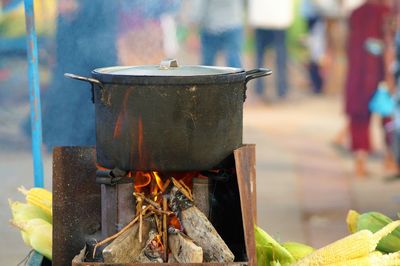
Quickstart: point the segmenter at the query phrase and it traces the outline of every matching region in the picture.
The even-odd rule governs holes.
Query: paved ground
[[[379,210],[393,217],[400,209],[400,181],[387,182],[378,156],[370,161],[371,176],[365,180],[355,179],[351,173],[351,161],[349,157],[338,153],[329,145],[329,141],[344,123],[340,115],[340,97],[330,96],[317,97],[299,93],[292,95],[286,102],[271,102],[265,105],[255,104],[250,92],[250,99],[245,103],[244,120],[244,143],[255,143],[257,148],[257,182],[258,224],[281,241],[291,240],[305,242],[317,247],[334,240],[346,234],[345,216],[348,209],[353,208],[361,211]],[[21,185],[28,187],[32,185],[32,165],[29,149],[29,143],[19,131],[19,124],[28,111],[26,105],[1,104],[0,109],[0,170],[2,181],[0,189],[0,257],[1,265],[16,265],[28,252],[17,231],[8,224],[10,213],[7,204],[7,198],[22,199],[21,195],[16,192],[16,188]],[[51,188],[51,157],[45,154],[46,187]],[[378,127],[375,122],[374,139],[379,139]],[[377,150],[379,155],[380,142],[376,141]]]
[[[340,154],[330,146],[330,141],[336,132],[344,123],[340,115],[340,105],[337,97],[317,97],[296,97],[284,103],[268,105],[255,108],[250,103],[246,104],[245,115],[245,139],[247,143],[257,143],[257,184],[258,222],[260,226],[282,241],[293,240],[306,242],[316,247],[321,246],[347,234],[345,219],[348,209],[352,208],[360,211],[375,210],[383,212],[394,217],[400,209],[400,181],[387,181],[379,156],[369,161],[370,176],[363,181],[352,176],[352,162],[350,156]],[[374,124],[374,135],[376,140],[380,137],[377,131],[377,120]],[[380,142],[375,140],[378,155],[380,150]]]

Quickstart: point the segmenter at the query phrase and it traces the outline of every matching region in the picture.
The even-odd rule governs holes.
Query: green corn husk
[[[9,198],[9,204],[12,214],[14,222],[15,221],[20,222],[24,222],[35,218],[39,218],[44,220],[48,222],[48,223],[52,223],[52,218],[46,213],[43,210],[36,206],[28,203],[24,203],[17,201],[13,201]],[[23,231],[21,231],[21,235],[23,240],[26,245],[30,245],[30,241],[28,235],[28,234]]]
[[[360,215],[357,220],[357,231],[365,229],[369,230],[374,233],[376,232],[391,222],[393,220],[383,214],[378,212],[368,212]],[[391,253],[393,252],[400,251],[400,227],[397,227],[394,231],[385,237],[380,240],[376,249],[377,250],[387,253]]]
[[[52,225],[46,221],[38,218],[34,218],[26,221],[21,221],[11,220],[11,224],[18,228],[22,231],[27,234],[27,238],[29,241],[29,245],[35,250],[50,260],[52,259]]]
[[[256,244],[257,262],[258,266],[277,266],[279,265],[284,266],[288,266],[295,262],[294,257],[281,245],[275,240],[266,232],[257,226],[255,226],[255,236]]]

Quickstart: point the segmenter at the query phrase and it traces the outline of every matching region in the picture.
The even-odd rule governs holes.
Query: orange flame
[[[114,129],[113,138],[117,138],[120,137],[121,133],[121,129],[123,121],[125,120],[127,111],[128,103],[129,96],[132,91],[133,90],[127,90],[124,96],[122,107],[122,109],[119,114],[117,118],[116,124]]]
[[[163,246],[161,235],[156,235],[152,241],[151,240],[151,245],[153,249],[160,251],[164,250],[164,244]]]
[[[118,116],[114,130],[113,136],[114,140],[115,138],[119,138],[121,134],[121,128],[123,119],[125,115],[125,112],[123,111],[121,111]]]
[[[153,171],[152,173],[155,178],[155,180],[159,190],[162,190],[164,185],[164,184],[161,178],[158,173],[159,172]]]
[[[143,188],[149,185],[152,179],[151,176],[151,174],[147,172],[136,172],[136,174],[134,178],[134,183],[135,191],[141,191],[141,188]]]
[[[102,171],[111,170],[102,166],[98,163],[96,163],[96,168],[99,170],[104,170]]]
[[[139,161],[143,166],[144,161],[143,154],[143,124],[141,115],[139,115],[138,122],[138,151]]]
[[[181,227],[181,225],[179,219],[174,215],[173,214],[170,218],[169,223],[171,226],[179,230],[183,229]]]

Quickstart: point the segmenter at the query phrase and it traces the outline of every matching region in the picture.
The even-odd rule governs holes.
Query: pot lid
[[[176,59],[172,60],[168,60],[162,61],[160,65],[129,66],[120,66],[101,68],[95,69],[94,72],[104,74],[114,75],[137,76],[188,76],[211,75],[231,74],[234,73],[243,72],[244,70],[240,68],[222,67],[195,65],[178,66]]]
[[[160,82],[165,83],[186,83],[190,81],[204,83],[211,83],[210,77],[213,82],[220,81],[236,81],[243,80],[245,73],[244,69],[238,68],[195,65],[189,65],[179,66],[176,59],[162,61],[160,65],[127,66],[119,66],[99,68],[92,71],[93,76],[102,82],[111,83],[146,83],[151,84]],[[232,76],[239,76],[240,76],[235,78]]]

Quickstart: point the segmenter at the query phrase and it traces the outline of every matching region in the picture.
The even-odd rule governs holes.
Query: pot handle
[[[258,69],[253,69],[245,72],[246,75],[245,80],[245,84],[247,84],[250,80],[261,77],[270,75],[272,74],[272,70],[265,68],[256,68]]]
[[[69,73],[64,73],[64,76],[68,78],[75,79],[81,81],[89,82],[92,86],[92,101],[94,104],[94,86],[92,85],[97,85],[102,89],[104,88],[102,83],[99,80],[92,78],[85,77]]]
[[[272,70],[265,68],[256,68],[258,69],[253,69],[245,72],[246,76],[245,77],[244,96],[244,101],[246,100],[247,96],[246,94],[247,90],[247,84],[250,80],[265,76],[271,75],[272,74]]]

